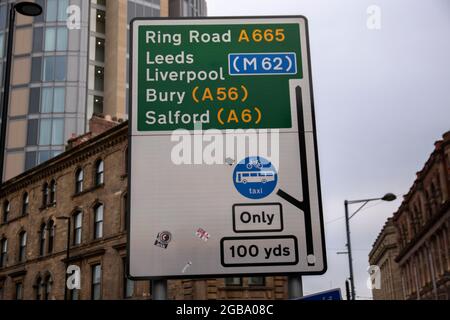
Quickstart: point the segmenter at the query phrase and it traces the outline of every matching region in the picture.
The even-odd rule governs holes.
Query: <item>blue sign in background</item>
[[[262,157],[257,156],[255,157],[247,157],[236,165],[233,174],[233,182],[238,192],[245,197],[252,199],[259,199],[264,198],[271,194],[277,185],[278,179],[277,170],[270,161]]]
[[[297,68],[296,53],[242,53],[236,54],[234,53],[229,55],[229,73],[231,76],[236,75],[254,75],[287,74],[297,74]]]
[[[306,296],[299,298],[293,299],[295,300],[314,301],[335,300],[342,300],[342,297],[340,289],[333,289],[331,290],[322,292]]]

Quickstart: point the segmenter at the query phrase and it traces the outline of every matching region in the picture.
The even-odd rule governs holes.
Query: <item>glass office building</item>
[[[43,14],[33,18],[16,14],[15,41],[13,50],[11,88],[5,160],[5,181],[61,153],[68,139],[89,131],[88,122],[94,112],[126,119],[127,113],[127,93],[128,23],[134,17],[158,17],[162,14],[168,15],[169,0],[34,0],[43,7]],[[8,4],[15,1],[0,0],[0,81],[3,81],[9,8]],[[161,13],[161,6],[165,12]]]

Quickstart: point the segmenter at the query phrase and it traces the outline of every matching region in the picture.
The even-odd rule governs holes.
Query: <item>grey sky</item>
[[[393,192],[401,197],[393,203],[380,202],[371,204],[372,208],[361,211],[351,222],[357,296],[372,297],[366,286],[369,250],[385,221],[399,206],[403,195],[408,191],[414,180],[416,171],[420,170],[433,149],[433,144],[446,131],[450,129],[450,0],[208,0],[208,12],[210,16],[277,15],[305,15],[309,20],[314,90],[325,220],[334,222],[325,224],[328,252],[328,271],[324,276],[304,277],[304,294],[343,286],[348,273],[347,255],[336,255],[336,251],[345,249],[345,232],[343,203],[344,199],[357,199],[380,196],[387,192]],[[381,9],[381,30],[369,30],[366,25],[368,16],[366,10],[371,5],[378,5]]]

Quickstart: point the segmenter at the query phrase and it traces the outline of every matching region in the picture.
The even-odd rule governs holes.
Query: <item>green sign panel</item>
[[[303,63],[300,45],[300,25],[295,23],[277,24],[247,24],[151,25],[138,26],[137,37],[133,55],[138,57],[137,71],[137,103],[137,129],[141,132],[182,129],[193,130],[195,122],[202,125],[202,129],[262,129],[291,128],[292,124],[289,88],[289,79],[303,79]]]

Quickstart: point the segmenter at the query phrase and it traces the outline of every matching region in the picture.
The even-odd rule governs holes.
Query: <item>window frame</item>
[[[102,159],[98,159],[95,163],[94,179],[95,183],[96,186],[100,186],[104,184],[105,178],[105,167],[104,160]]]
[[[15,300],[23,300],[23,281],[16,281],[15,284]],[[20,291],[20,295],[19,294]],[[20,287],[20,290],[19,289]]]
[[[265,286],[266,282],[266,281],[265,277],[256,276],[254,277],[248,277],[248,285],[252,287],[257,287],[255,286],[261,287]],[[250,279],[260,279],[263,281],[258,282],[254,282]]]
[[[102,298],[102,265],[101,263],[97,263],[92,265],[91,266],[91,300],[101,300]],[[96,268],[98,268],[99,272],[98,283],[96,280]],[[98,297],[94,296],[97,292],[97,287],[98,289]]]
[[[48,205],[49,197],[49,184],[46,182],[45,182],[42,189],[42,205],[44,208]]]
[[[40,276],[36,279],[34,287],[34,297],[36,301],[38,301],[42,300],[42,290],[41,292],[43,285],[43,280],[41,276]]]
[[[242,286],[243,284],[243,278],[241,277],[228,277],[224,279],[225,285],[225,286],[230,287],[235,287]],[[233,279],[238,279],[240,280],[236,282],[234,281],[230,281]]]
[[[7,264],[8,250],[8,240],[6,237],[2,237],[0,241],[0,268],[5,268]]]
[[[28,214],[29,206],[29,193],[25,191],[22,197],[22,216],[26,216]]]
[[[55,232],[55,224],[53,220],[50,220],[47,224],[48,239],[47,246],[47,253],[51,254],[54,250]]]
[[[104,235],[103,225],[104,223],[104,207],[103,203],[97,203],[94,207],[94,229],[93,236],[94,240],[102,239]],[[100,207],[101,209],[101,219],[98,219],[99,211]],[[101,228],[98,227],[101,226]]]
[[[27,240],[27,232],[24,230],[22,230],[19,234],[19,243],[18,262],[20,263],[25,262],[27,259],[27,253],[26,251],[28,238]]]
[[[47,275],[45,278],[43,285],[43,299],[44,301],[48,301],[52,291],[53,285],[53,280],[51,275]]]
[[[46,224],[44,223],[42,223],[39,230],[39,256],[41,257],[45,255],[45,247],[46,237]]]
[[[6,224],[9,220],[10,210],[11,205],[9,200],[5,200],[3,203],[2,221],[3,224]]]
[[[54,179],[52,179],[49,185],[49,205],[53,205],[56,204],[56,180]]]
[[[72,245],[76,246],[77,245],[81,245],[82,241],[82,237],[83,217],[83,213],[80,209],[73,214],[73,238]],[[77,217],[80,217],[80,223],[79,228],[77,225]],[[79,241],[77,241],[77,237],[79,231]]]
[[[75,194],[79,194],[83,192],[84,190],[84,171],[81,167],[77,169],[75,175]]]

